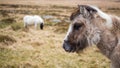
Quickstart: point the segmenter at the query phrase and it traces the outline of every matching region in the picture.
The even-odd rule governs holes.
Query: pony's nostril
[[[64,51],[70,52],[71,48],[69,44],[65,42],[64,41],[63,48],[66,50]]]

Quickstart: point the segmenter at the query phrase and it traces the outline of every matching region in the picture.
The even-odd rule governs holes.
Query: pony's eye
[[[76,30],[79,30],[82,26],[84,24],[76,23],[75,23],[73,28]]]

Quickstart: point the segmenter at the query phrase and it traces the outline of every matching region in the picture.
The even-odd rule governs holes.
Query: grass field
[[[120,2],[116,0],[103,0],[100,1],[96,0],[83,1],[81,0],[1,0],[0,3],[0,68],[109,68],[110,62],[105,56],[103,56],[97,48],[96,46],[89,47],[79,54],[75,53],[66,53],[62,47],[62,43],[67,31],[69,24],[69,17],[71,13],[77,6],[77,4],[88,4],[95,5],[101,8],[101,9],[109,14],[120,16]],[[40,30],[39,27],[38,27],[36,31],[33,26],[27,30],[23,27],[23,22],[22,18],[26,15],[40,15],[45,21],[45,25],[44,30]],[[59,20],[61,21],[57,23],[52,20],[55,19]],[[52,16],[52,18],[46,19],[45,16]],[[104,5],[103,2],[103,1],[104,1]]]

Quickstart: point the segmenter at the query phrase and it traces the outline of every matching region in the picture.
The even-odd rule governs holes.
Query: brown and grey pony
[[[105,13],[98,8],[94,6],[86,5],[79,5],[75,12],[72,13],[70,17],[71,23],[68,30],[67,34],[64,40],[63,47],[66,50],[64,51],[71,52],[77,52],[81,51],[87,47],[92,45],[96,45],[105,56],[111,60],[111,68],[120,68],[120,18],[119,18],[116,16],[109,15]]]

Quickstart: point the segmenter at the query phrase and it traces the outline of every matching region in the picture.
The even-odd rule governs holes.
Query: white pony
[[[24,23],[24,27],[27,28],[28,25],[33,25],[34,23],[35,29],[37,28],[37,24],[40,24],[40,28],[43,29],[44,23],[44,21],[40,16],[36,15],[32,16],[30,15],[26,15],[26,17],[25,15],[23,19]]]

